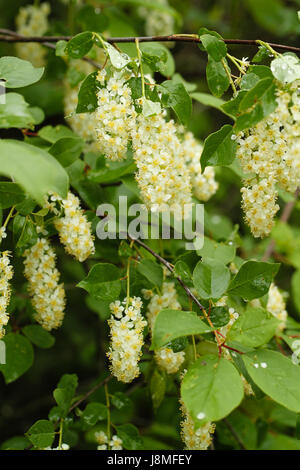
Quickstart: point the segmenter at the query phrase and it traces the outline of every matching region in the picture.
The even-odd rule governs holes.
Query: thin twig
[[[132,241],[140,245],[151,254],[171,272],[183,288],[188,296],[192,299],[202,312],[212,330],[216,340],[218,346],[219,356],[221,356],[222,348],[226,346],[219,337],[218,332],[215,328],[205,308],[197,298],[183,281],[180,276],[174,275],[174,269],[172,265],[165,259],[153,250],[147,245],[139,239],[133,239],[128,233],[128,238]]]
[[[294,208],[300,193],[300,188],[296,188],[298,189],[295,192],[294,199],[286,204],[280,218],[280,221],[286,223],[289,219]],[[274,250],[276,245],[274,240],[272,238],[269,243],[266,249],[262,258],[262,261],[267,261],[270,257],[272,254]]]
[[[83,402],[91,395],[100,388],[108,383],[112,378],[112,376],[109,376],[104,379],[104,380],[97,384],[93,387],[87,392],[76,402],[70,407],[69,412],[70,412],[78,406]]]
[[[162,257],[143,242],[139,239],[135,239],[131,238],[128,234],[129,239],[133,241],[138,244],[146,250],[153,256],[170,271],[170,272],[174,274],[174,269],[168,261]],[[203,312],[208,319],[210,319],[209,318],[206,312],[205,308],[185,284],[180,277],[175,275],[175,277],[177,280],[181,285],[187,294],[196,304]]]
[[[174,35],[162,36],[151,36],[131,37],[133,36],[125,37],[117,37],[105,38],[105,41],[111,43],[134,43],[136,39],[140,42],[182,42],[201,43],[201,39],[195,34],[172,34]],[[0,35],[1,33],[0,41],[7,42],[38,42],[42,43],[47,42],[56,42],[62,40],[69,41],[73,36],[30,36],[26,37],[18,34],[13,31],[5,29],[0,29]],[[259,46],[258,40],[250,39],[223,39],[224,43],[231,45]],[[292,46],[274,43],[268,43],[272,48],[276,49],[300,53],[300,48]]]
[[[237,442],[240,446],[242,450],[246,450],[246,448],[243,442],[229,421],[225,418],[223,420],[224,423],[227,427]]]

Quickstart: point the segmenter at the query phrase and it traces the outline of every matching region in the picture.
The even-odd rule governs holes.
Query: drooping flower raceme
[[[276,185],[289,192],[294,192],[300,184],[300,154],[299,150],[300,134],[300,101],[297,91],[299,84],[297,80],[288,87],[290,88],[277,91],[277,109],[251,129],[239,133],[236,139],[238,144],[237,154],[244,172],[247,176],[245,186],[242,190],[243,206],[247,223],[248,223],[254,236],[261,237],[268,235],[272,229],[274,216],[280,207],[276,204],[277,192]]]
[[[5,327],[7,324],[9,319],[9,315],[7,309],[10,300],[11,290],[9,281],[13,278],[13,269],[10,263],[9,255],[10,256],[9,251],[3,251],[0,255],[0,340],[5,334]]]
[[[29,292],[32,298],[32,302],[35,312],[34,318],[43,328],[50,331],[61,326],[64,317],[65,301],[65,293],[63,284],[59,284],[59,279],[60,275],[55,264],[55,253],[48,240],[42,237],[35,245],[24,252],[25,259],[24,262],[24,273],[29,285]]]
[[[96,131],[99,151],[111,160],[125,159],[129,143],[132,143],[133,154],[138,170],[136,178],[140,188],[142,197],[146,205],[154,211],[162,211],[176,205],[180,209],[184,204],[191,205],[191,187],[190,174],[185,161],[180,140],[177,134],[177,127],[173,121],[167,121],[165,112],[149,116],[136,112],[130,88],[126,83],[132,75],[130,71],[124,69],[120,71],[113,70],[111,77],[107,78],[104,71],[98,72],[98,80],[101,88],[97,94],[98,100],[98,107],[96,111],[97,123]],[[142,108],[144,103],[144,97],[134,103]]]
[[[278,330],[281,331],[286,327],[287,316],[286,305],[283,296],[280,292],[277,286],[273,282],[270,287],[268,295],[267,310],[275,317],[280,320],[280,324],[278,326]]]
[[[97,94],[98,103],[98,107],[95,113],[97,122],[95,131],[97,136],[98,150],[111,160],[120,160],[125,158],[129,141],[135,121],[136,114],[131,97],[131,91],[129,87],[125,82],[130,78],[131,73],[125,69],[121,71],[114,70],[113,74],[106,81],[106,72],[104,69],[97,74],[98,81],[101,87]]]
[[[183,419],[181,423],[181,433],[182,439],[185,445],[187,450],[207,450],[211,443],[215,429],[215,425],[210,422],[196,429],[193,420],[190,415],[187,411],[184,405],[182,405],[182,409]]]
[[[177,310],[182,309],[177,299],[177,295],[174,284],[173,282],[164,282],[162,286],[162,291],[161,295],[157,294],[153,295],[148,305],[147,313],[147,317],[150,329],[152,331],[157,314],[163,309],[167,308]],[[177,372],[184,361],[185,357],[184,351],[175,352],[170,348],[161,348],[155,352],[155,359],[159,367],[165,370],[169,375]],[[147,297],[150,293],[146,291],[145,293]]]
[[[126,299],[122,302],[118,301],[113,302],[110,307],[112,313],[111,317],[108,321],[110,328],[111,344],[107,355],[111,363],[111,372],[119,381],[127,383],[135,379],[140,373],[138,365],[142,352],[143,340],[143,331],[147,323],[141,314],[142,302],[139,297],[134,297]]]
[[[246,222],[249,226],[254,237],[263,237],[272,231],[274,217],[279,209],[279,205],[276,203],[277,193],[273,178],[265,178],[257,182],[247,184],[247,186],[241,189],[242,197],[242,206],[244,210]]]
[[[60,240],[67,252],[81,262],[88,258],[95,251],[93,237],[91,230],[91,223],[88,221],[81,208],[79,199],[73,194],[69,192],[66,199],[61,199],[58,195],[50,196],[52,200],[60,201],[64,211],[64,215],[62,217],[55,219],[54,224],[59,234]]]
[[[204,172],[201,171],[200,158],[202,153],[203,147],[195,138],[192,132],[186,132],[183,137],[182,144],[182,149],[186,163],[189,170],[194,194],[200,201],[207,201],[215,194],[218,188],[218,184],[215,179],[215,173],[214,168],[209,166],[205,168]]]
[[[48,31],[48,16],[50,13],[50,4],[44,1],[40,6],[28,5],[20,8],[19,12],[16,18],[17,33],[18,33],[24,36],[42,36]],[[45,60],[46,50],[42,45],[35,43],[20,43],[16,45],[17,55],[22,59],[30,61],[34,66],[39,67],[44,65]]]
[[[138,170],[136,177],[145,204],[153,211],[157,211],[164,210],[165,206],[170,207],[177,205],[181,208],[184,204],[191,205],[191,185],[190,172],[186,165],[182,149],[180,140],[177,134],[177,129],[173,120],[166,121],[164,112],[145,117],[142,113],[137,116],[135,130],[132,140],[134,155]]]

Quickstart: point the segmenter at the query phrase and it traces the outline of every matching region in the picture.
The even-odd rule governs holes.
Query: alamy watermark
[[[175,204],[171,206],[166,204],[162,204],[154,210],[147,208],[145,204],[133,204],[129,206],[127,196],[119,196],[118,206],[108,203],[101,204],[97,209],[96,215],[101,218],[97,225],[96,232],[98,238],[102,240],[109,239],[125,239],[129,236],[133,239],[168,239],[181,240],[185,241],[185,250],[198,250],[203,247],[204,239],[204,204],[187,204],[183,206]]]

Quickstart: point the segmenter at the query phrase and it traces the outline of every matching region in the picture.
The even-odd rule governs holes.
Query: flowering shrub
[[[230,41],[216,10],[163,0],[102,2],[63,0],[56,2],[17,2],[15,18],[7,10],[7,29],[15,20],[15,30],[0,29],[0,77],[6,93],[0,96],[0,295],[1,449],[6,450],[147,450],[300,449],[299,436],[300,391],[299,347],[300,329],[300,239],[299,235],[300,147],[300,48],[258,40]],[[277,0],[255,0],[242,7],[255,31],[288,37],[299,32],[298,16],[292,7]],[[181,229],[191,220],[196,227],[191,237]],[[137,237],[124,225],[123,215],[136,230]],[[244,46],[252,47],[250,60],[242,55]],[[202,26],[203,19],[220,31],[224,35]],[[125,199],[131,203],[127,214],[121,202]],[[232,56],[232,41],[241,46]],[[177,32],[196,28],[195,35]]]

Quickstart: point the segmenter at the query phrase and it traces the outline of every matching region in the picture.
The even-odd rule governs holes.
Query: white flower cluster
[[[64,215],[53,222],[59,234],[60,240],[67,252],[78,260],[82,262],[95,252],[93,237],[91,230],[91,224],[87,219],[80,207],[80,201],[75,195],[69,192],[66,199],[62,199],[57,195],[52,195],[50,199],[54,203],[59,200],[64,210]]]
[[[122,445],[123,443],[122,439],[117,436],[118,435],[113,435],[110,441],[108,443],[108,438],[107,434],[103,431],[95,432],[95,436],[96,440],[99,445],[97,446],[97,450],[109,450],[107,449],[114,450],[121,450],[123,449]]]
[[[11,267],[9,258],[10,254],[8,251],[3,251],[0,255],[0,340],[5,334],[4,328],[7,324],[9,319],[9,315],[7,309],[10,300],[11,290],[9,282],[13,276],[13,268]]]
[[[207,450],[211,443],[215,429],[215,425],[210,422],[202,426],[196,430],[194,424],[193,420],[189,414],[186,410],[184,406],[182,406],[182,412],[184,417],[181,423],[181,433],[182,439],[185,445],[187,450]]]
[[[268,295],[267,310],[275,317],[281,322],[278,327],[278,330],[281,331],[286,327],[287,316],[286,305],[284,299],[277,286],[273,282],[270,287]]]
[[[185,132],[182,143],[182,149],[186,163],[190,172],[191,181],[194,193],[197,198],[202,201],[207,201],[215,194],[218,188],[218,184],[215,180],[215,173],[214,168],[209,166],[205,168],[204,172],[201,171],[200,158],[203,148],[201,144],[196,140],[192,132]]]
[[[150,9],[145,7],[141,7],[137,10],[141,18],[145,19],[145,31],[146,35],[150,36],[163,35],[170,35],[174,33],[175,24],[174,17],[168,12],[163,10],[157,9]],[[159,4],[163,7],[168,7],[169,5],[167,0],[157,0],[155,4]]]
[[[142,354],[143,338],[143,331],[147,323],[141,314],[142,302],[139,297],[134,297],[127,299],[125,297],[124,302],[116,301],[110,304],[110,308],[112,313],[111,318],[107,321],[110,327],[111,343],[107,356],[111,362],[111,372],[119,381],[127,383],[135,379],[140,373],[138,363]]]
[[[182,309],[177,299],[177,295],[174,284],[173,282],[163,282],[161,295],[157,294],[153,295],[148,305],[147,314],[148,323],[151,331],[152,331],[157,314],[163,309],[169,308],[177,310]],[[165,370],[169,375],[177,372],[185,359],[185,355],[184,351],[175,352],[170,348],[161,348],[155,352],[155,359],[159,367]],[[148,290],[146,291],[142,291],[148,298],[149,292]]]
[[[149,116],[136,113],[129,86],[125,83],[131,76],[131,72],[124,69],[120,71],[114,70],[111,76],[107,79],[105,71],[100,71],[97,78],[102,88],[97,92],[98,106],[96,113],[98,123],[96,128],[99,150],[108,158],[112,160],[125,159],[129,142],[132,142],[133,153],[138,170],[136,178],[146,205],[154,211],[165,210],[169,207],[180,208],[185,204],[191,204],[191,190],[190,171],[187,167],[181,144],[174,121],[166,121],[164,112]],[[145,99],[141,98],[137,104],[142,107]]]
[[[99,71],[97,77],[98,81],[102,87],[97,93],[98,105],[96,112],[96,118],[97,122],[96,129],[98,148],[105,156],[111,160],[119,160],[126,157],[128,143],[135,121],[136,112],[133,105],[131,97],[131,91],[129,87],[125,82],[130,78],[131,74],[125,69],[121,71],[115,70],[111,77],[106,82],[106,70]]]
[[[24,254],[25,258],[24,263],[25,268],[24,273],[29,283],[29,292],[32,298],[32,303],[36,311],[35,316],[36,321],[45,329],[49,331],[61,326],[64,317],[65,299],[65,293],[63,284],[58,284],[60,275],[55,265],[55,253],[48,240],[41,238],[34,246],[29,249],[25,250]]]
[[[183,207],[184,204],[191,205],[191,185],[190,172],[185,162],[180,140],[177,134],[177,129],[173,120],[166,121],[163,113],[150,116],[145,116],[141,114],[137,116],[136,123],[132,140],[134,152],[134,156],[138,170],[136,177],[141,191],[142,197],[146,204],[153,211],[160,211],[167,207]]]
[[[3,226],[0,229],[0,245],[2,241],[2,240],[6,238],[7,237],[6,228],[7,227]]]
[[[300,98],[297,90],[299,85],[296,80],[288,90],[277,90],[277,107],[275,111],[248,131],[240,132],[236,138],[238,145],[238,156],[243,170],[246,175],[245,186],[242,190],[243,206],[247,221],[255,238],[269,235],[273,225],[273,219],[280,206],[276,205],[277,192],[276,185],[289,192],[294,192],[300,184],[300,154],[299,150],[300,138]]]
[[[42,36],[48,31],[48,16],[50,13],[50,4],[44,1],[40,6],[28,5],[20,8],[19,12],[16,18],[17,33],[18,33],[24,36]],[[34,66],[39,67],[44,65],[46,51],[44,47],[36,43],[21,43],[16,45],[17,55],[22,59],[30,61]]]

